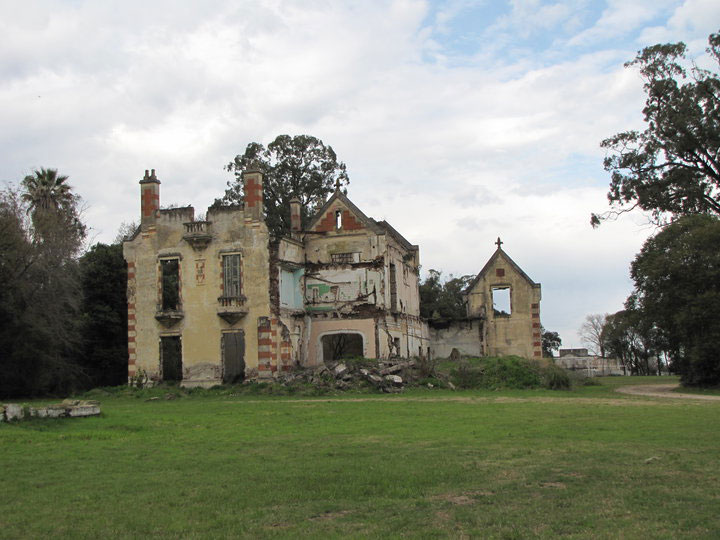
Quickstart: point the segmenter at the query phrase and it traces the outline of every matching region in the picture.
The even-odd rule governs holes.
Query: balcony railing
[[[246,305],[246,297],[241,295],[239,296],[222,296],[218,298],[218,303],[217,314],[227,322],[232,325],[244,317],[249,311]]]
[[[211,222],[207,221],[193,221],[184,223],[185,232],[183,238],[196,250],[200,250],[205,249],[212,239]]]

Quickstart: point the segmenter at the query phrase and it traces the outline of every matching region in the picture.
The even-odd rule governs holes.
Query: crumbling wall
[[[483,319],[475,318],[473,319],[465,319],[442,321],[431,323],[429,328],[431,353],[433,358],[446,358],[450,356],[453,349],[457,349],[461,355],[477,357],[483,356]]]

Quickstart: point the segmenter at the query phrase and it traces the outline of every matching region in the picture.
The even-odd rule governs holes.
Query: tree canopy
[[[690,214],[709,214],[720,215],[720,79],[717,73],[685,62],[686,45],[681,42],[673,44],[658,44],[644,49],[625,67],[639,67],[647,97],[643,113],[647,127],[643,132],[633,131],[622,132],[602,141],[601,145],[607,152],[603,167],[612,174],[608,197],[612,210],[601,215],[592,214],[591,222],[595,227],[603,220],[634,208],[649,212],[655,223],[662,223],[669,217]],[[710,34],[707,51],[713,63],[720,66],[720,34]]]
[[[20,188],[10,186],[0,191],[0,355],[0,398],[48,395],[64,395],[75,390],[101,385],[123,384],[127,379],[126,270],[120,245],[106,246],[98,244],[80,258],[86,230],[80,219],[80,199],[66,182],[68,178],[51,169],[41,169],[23,180]]]
[[[541,325],[542,349],[542,353],[544,357],[553,358],[553,351],[558,351],[562,344],[562,340],[560,337],[558,332],[547,331]]]
[[[287,234],[290,229],[290,218],[289,201],[296,196],[301,200],[301,218],[303,223],[324,203],[328,195],[334,191],[336,183],[346,186],[349,182],[345,164],[339,161],[332,147],[324,144],[320,139],[307,135],[280,135],[266,147],[256,141],[248,144],[244,153],[238,155],[225,168],[234,174],[235,178],[227,183],[228,187],[223,197],[216,200],[214,204],[237,204],[243,201],[243,193],[242,172],[252,165],[259,166],[264,175],[263,190],[267,226],[276,237]]]
[[[420,303],[420,313],[422,317],[430,319],[435,318],[451,319],[460,318],[465,318],[467,314],[466,306],[462,293],[475,276],[471,275],[456,277],[450,276],[448,280],[443,280],[441,271],[430,269],[427,278],[419,285]]]
[[[690,385],[711,386],[720,385],[720,356],[717,351],[720,340],[720,243],[720,219],[713,216],[685,216],[665,228],[654,237],[648,239],[631,266],[631,275],[635,283],[635,289],[626,306],[638,312],[646,329],[657,334],[654,338],[657,347],[667,351],[672,361],[674,371],[680,373],[683,382]]]

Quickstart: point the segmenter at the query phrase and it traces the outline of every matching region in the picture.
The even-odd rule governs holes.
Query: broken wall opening
[[[491,289],[493,308],[495,316],[510,316],[512,312],[511,309],[511,290],[509,286],[498,286]]]
[[[160,338],[160,348],[161,376],[163,381],[182,381],[182,346],[180,336],[166,336]]]
[[[180,299],[179,290],[180,285],[179,274],[179,263],[178,259],[168,259],[166,260],[161,260],[162,288],[162,310],[179,310]]]
[[[339,360],[344,358],[363,357],[364,355],[362,334],[358,333],[336,333],[325,335],[321,337],[321,341],[323,354],[323,361],[327,362]]]

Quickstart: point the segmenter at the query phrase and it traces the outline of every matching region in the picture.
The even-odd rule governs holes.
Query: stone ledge
[[[8,404],[0,405],[0,422],[6,422],[17,421],[32,417],[43,418],[79,417],[96,416],[101,413],[99,401],[89,400],[64,400],[63,402],[43,407],[37,407],[25,406],[18,404]]]

